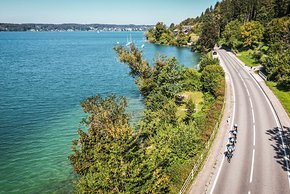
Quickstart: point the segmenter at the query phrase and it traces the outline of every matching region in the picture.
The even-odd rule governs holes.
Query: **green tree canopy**
[[[73,153],[69,158],[74,168],[74,171],[82,177],[77,181],[76,190],[77,193],[112,193],[137,192],[147,179],[143,178],[148,171],[142,160],[142,154],[144,151],[141,146],[138,132],[134,132],[129,125],[129,118],[125,111],[127,104],[126,99],[113,96],[104,99],[99,96],[87,98],[81,105],[84,111],[88,116],[82,120],[84,127],[89,129],[78,129],[79,139],[73,142]]]
[[[215,58],[214,59],[211,52],[209,52],[209,53],[202,56],[200,61],[198,69],[200,73],[201,72],[206,68],[204,67],[206,67],[210,65],[217,65],[219,64],[219,60]]]
[[[233,20],[225,26],[225,29],[222,34],[223,42],[228,46],[232,48],[236,48],[242,44],[241,37],[241,22],[238,21],[240,20]]]
[[[241,27],[241,34],[243,42],[245,47],[249,47],[251,48],[255,45],[257,45],[261,40],[262,42],[263,38],[264,28],[262,24],[257,21],[252,21],[247,23]]]
[[[158,22],[155,27],[154,35],[157,42],[159,42],[162,35],[164,33],[167,31],[166,26],[164,23],[160,22]]]
[[[201,79],[203,86],[204,91],[209,92],[214,96],[216,97],[220,96],[221,83],[224,78],[224,73],[222,67],[218,65],[207,65],[202,72]]]

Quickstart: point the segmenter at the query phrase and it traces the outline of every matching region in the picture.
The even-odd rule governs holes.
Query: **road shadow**
[[[225,45],[223,45],[222,44],[221,49],[223,49],[229,52],[231,51],[231,48]]]
[[[284,129],[281,133],[283,138],[284,146],[285,144],[285,149],[287,156],[287,158],[285,158],[285,156],[282,141],[280,136],[280,132],[278,127],[276,127],[272,129],[268,129],[266,132],[266,134],[270,136],[269,140],[272,142],[271,145],[275,151],[276,153],[277,154],[273,157],[276,159],[277,163],[281,165],[281,166],[284,171],[288,171],[286,161],[284,161],[288,158],[289,158],[289,151],[290,133],[290,128],[287,128],[287,130]],[[288,165],[289,163],[289,159],[288,160]]]

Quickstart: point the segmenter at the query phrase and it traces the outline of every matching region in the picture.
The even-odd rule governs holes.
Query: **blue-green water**
[[[43,33],[23,32],[0,33],[0,193],[67,193],[71,191],[71,168],[67,158],[70,153],[71,140],[77,137],[76,132],[83,114],[79,104],[82,100],[91,95],[100,94],[104,96],[111,94],[126,96],[129,102],[128,111],[133,112],[133,118],[137,119],[143,108],[141,98],[133,79],[128,76],[128,67],[117,62],[117,57],[112,48],[118,42],[125,44],[129,32],[105,32],[101,33],[85,32],[66,32],[62,33],[54,32]],[[131,33],[136,46],[142,47],[143,42],[145,46],[143,50],[145,58],[152,62],[153,57],[158,53],[177,57],[180,62],[186,66],[195,67],[199,58],[197,54],[191,52],[186,48],[180,48],[161,46],[145,43],[142,32]]]

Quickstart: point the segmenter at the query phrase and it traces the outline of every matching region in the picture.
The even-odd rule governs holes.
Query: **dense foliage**
[[[138,191],[138,185],[143,184],[143,180],[139,178],[145,175],[148,168],[144,165],[142,155],[143,157],[144,150],[140,141],[139,140],[139,134],[134,132],[132,128],[129,125],[129,118],[124,112],[127,104],[125,99],[111,96],[106,99],[103,99],[99,96],[87,98],[81,105],[85,113],[87,113],[88,117],[84,119],[82,123],[89,130],[78,129],[79,139],[73,142],[73,149],[74,154],[69,157],[71,162],[74,167],[75,172],[81,176],[76,186],[77,192],[86,193],[103,193],[107,191],[118,193],[121,192]]]
[[[99,96],[87,98],[81,105],[87,115],[83,120],[83,129],[78,129],[79,139],[73,142],[73,153],[69,158],[78,177],[76,187],[76,193],[177,193],[190,170],[213,130],[222,109],[224,90],[224,74],[218,67],[218,62],[208,56],[203,58],[204,63],[203,68],[200,72],[180,65],[175,58],[158,57],[151,67],[148,62],[142,58],[142,54],[133,44],[129,48],[120,46],[114,47],[122,62],[127,64],[130,69],[130,75],[133,76],[144,98],[145,108],[143,117],[135,128],[129,125],[129,116],[125,113],[126,99],[113,96],[105,98]],[[187,91],[203,93],[203,104],[198,104],[188,99],[184,99],[180,102],[178,98]],[[201,107],[198,111],[195,106]]]
[[[164,24],[160,23],[154,29],[150,29],[147,33],[148,40],[155,43],[182,46],[187,46],[191,45],[192,50],[204,51],[208,51],[216,45],[225,46],[231,49],[236,53],[246,51],[250,54],[250,58],[255,61],[255,64],[262,64],[269,80],[277,82],[279,86],[285,90],[290,90],[289,77],[290,72],[289,55],[290,44],[289,40],[290,34],[290,0],[223,0],[216,3],[214,7],[210,7],[203,12],[200,17],[186,19],[178,25],[171,25],[168,29]],[[167,37],[165,40],[155,39],[157,33],[161,37]]]

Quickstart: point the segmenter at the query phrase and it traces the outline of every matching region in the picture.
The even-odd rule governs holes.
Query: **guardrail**
[[[267,80],[267,76],[264,74],[259,70],[259,74],[262,79],[266,81]]]
[[[225,98],[224,100],[222,110],[220,115],[219,116],[218,122],[217,122],[211,135],[209,139],[206,144],[204,151],[201,154],[198,160],[198,163],[194,165],[194,166],[191,171],[184,183],[180,191],[179,190],[179,194],[183,194],[187,189],[188,186],[194,178],[194,176],[198,171],[198,170],[201,166],[202,165],[212,143],[219,127],[224,111],[225,105]]]

